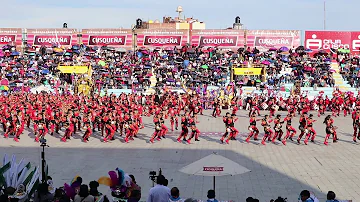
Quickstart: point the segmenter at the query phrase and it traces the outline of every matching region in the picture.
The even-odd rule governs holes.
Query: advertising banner
[[[0,28],[0,46],[9,45],[15,45],[18,47],[16,48],[21,48],[22,40],[22,29],[20,28]]]
[[[305,31],[305,47],[311,49],[315,50],[322,49],[328,51],[332,48],[335,49],[348,49],[354,54],[359,54],[360,52],[360,32],[340,31]]]
[[[261,75],[262,71],[262,68],[234,68],[234,75]]]
[[[137,46],[140,47],[172,47],[179,46],[178,48],[187,44],[188,42],[188,30],[178,30],[174,29],[162,30],[154,30],[150,29],[152,30],[137,30]]]
[[[261,51],[265,51],[271,48],[275,48],[278,49],[282,47],[293,48],[295,48],[301,45],[301,35],[299,30],[247,30],[246,35],[246,43],[247,47],[253,48],[255,47]]]
[[[31,45],[38,46],[62,46],[66,47],[78,44],[77,32],[76,29],[68,29],[63,28],[59,29],[26,29],[27,37],[27,43]]]
[[[191,44],[196,46],[209,47],[217,47],[221,49],[236,49],[242,47],[244,47],[244,31],[240,30],[194,30],[191,35]]]
[[[123,47],[131,50],[133,38],[132,35],[132,30],[130,29],[83,29],[82,32],[82,43],[88,46],[104,46],[119,47]]]

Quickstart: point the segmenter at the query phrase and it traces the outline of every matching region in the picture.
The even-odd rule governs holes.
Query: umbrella
[[[116,51],[126,53],[126,49],[124,48],[120,48],[116,49]]]
[[[2,85],[4,86],[0,86],[0,90],[4,90],[8,91],[9,89],[9,87],[7,86]]]
[[[11,56],[19,56],[21,54],[18,52],[13,52],[12,51]]]
[[[291,54],[288,52],[283,52],[279,54],[282,55],[287,56]]]
[[[201,68],[206,69],[210,68],[206,65],[202,65]]]
[[[104,66],[106,65],[105,61],[101,60],[97,63],[99,64],[97,65]]]
[[[258,79],[257,78],[256,82],[259,83],[262,81]]]
[[[40,72],[43,74],[49,74],[51,72],[47,69],[45,69]]]
[[[285,47],[281,47],[279,50],[279,51],[284,52],[286,52],[290,50],[288,48],[284,46]]]
[[[304,52],[308,53],[312,53],[313,51],[312,50],[308,48],[308,50],[307,48]]]
[[[237,175],[246,173],[251,171],[235,162],[222,156],[215,153],[214,153],[190,164],[180,169],[179,171],[186,174],[204,176],[213,176],[213,187],[215,191],[215,177],[231,175]]]
[[[9,84],[9,80],[5,78],[6,79],[2,79],[0,82],[0,85],[5,85],[6,86]]]
[[[273,47],[274,48],[270,48],[269,51],[277,51],[277,49]]]
[[[265,60],[261,62],[261,64],[268,65],[270,65],[270,62],[266,60]]]
[[[331,73],[335,73],[337,71],[333,69],[330,69],[329,72]]]

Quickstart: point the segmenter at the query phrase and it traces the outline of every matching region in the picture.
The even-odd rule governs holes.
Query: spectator
[[[6,194],[2,194],[4,195],[0,195],[0,202],[9,202],[10,201],[8,195]]]
[[[132,189],[131,194],[127,202],[136,202],[140,201],[141,197],[141,191],[139,190],[133,190]]]
[[[246,202],[253,202],[254,199],[252,197],[248,197],[246,200]]]
[[[60,189],[56,189],[55,192],[54,198],[54,202],[70,202],[70,198],[65,194],[64,190]]]
[[[166,180],[164,176],[163,175],[159,175],[157,178],[157,185],[154,187],[150,189],[149,194],[147,200],[147,202],[168,202],[170,197],[170,189],[164,185],[166,182]]]
[[[325,202],[338,202],[340,201],[336,200],[336,195],[333,191],[329,191],[327,194],[327,201]]]
[[[35,194],[34,202],[46,202],[53,201],[54,198],[52,194],[50,192],[49,194],[48,188],[48,184],[46,183],[43,183],[39,184],[37,191]]]
[[[300,200],[303,202],[317,202],[319,201],[316,197],[311,195],[311,193],[307,190],[303,190],[300,194]]]
[[[135,179],[134,175],[129,175],[132,180],[131,182],[131,186],[133,190],[139,190],[141,193],[141,188],[137,183]]]
[[[74,201],[75,202],[94,202],[95,200],[94,196],[90,195],[88,186],[84,184],[80,186],[80,188],[79,193],[75,196]]]
[[[208,190],[207,196],[208,198],[207,202],[218,202],[218,200],[214,198],[216,197],[215,193],[215,190]]]
[[[198,202],[198,200],[191,198],[189,198],[184,201],[185,202]]]
[[[180,193],[178,188],[177,187],[173,187],[171,190],[171,195],[169,201],[172,202],[180,202],[184,201],[180,198]]]

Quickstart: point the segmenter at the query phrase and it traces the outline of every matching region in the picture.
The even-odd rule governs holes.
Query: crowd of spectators
[[[111,196],[104,195],[98,191],[99,183],[96,181],[91,181],[88,185],[82,183],[82,178],[79,176],[73,184],[77,184],[73,187],[75,191],[74,196],[69,195],[63,187],[55,189],[52,186],[52,182],[51,177],[48,177],[48,182],[39,184],[37,190],[34,194],[34,198],[32,200],[36,202],[107,202],[111,201],[118,202],[139,202],[142,197],[140,186],[136,184],[135,177],[131,175],[132,183],[136,185],[136,189],[128,187],[127,190],[122,189],[118,192],[115,190],[112,191]],[[208,190],[207,195],[207,199],[204,200],[192,198],[183,198],[180,190],[176,187],[168,188],[168,180],[162,175],[158,175],[156,181],[156,185],[149,190],[146,202],[206,202],[220,202],[221,200],[216,199],[216,195],[215,190]],[[298,202],[320,202],[309,190],[303,190],[299,195]],[[0,202],[17,202],[17,200],[8,196],[6,190],[0,197]],[[341,202],[336,199],[336,195],[333,191],[329,191],[326,196],[327,198],[326,202]],[[270,202],[287,202],[288,198],[279,197],[276,199],[269,199]],[[246,202],[259,202],[259,200],[253,197],[246,198]],[[293,199],[289,201],[295,201]]]
[[[15,46],[5,45],[0,51],[1,78],[9,80],[8,87],[12,90],[19,90],[22,85],[31,87],[41,84],[47,84],[54,85],[58,79],[64,84],[73,84],[79,75],[71,74],[63,74],[57,69],[58,65],[83,65],[92,67],[92,80],[101,88],[114,89],[135,88],[141,91],[150,87],[152,75],[156,73],[157,86],[165,85],[179,87],[184,84],[189,87],[195,87],[201,84],[213,86],[224,86],[230,81],[232,68],[245,68],[249,67],[262,68],[262,75],[249,76],[245,75],[234,75],[234,80],[237,85],[248,86],[257,86],[261,83],[278,88],[281,84],[294,82],[300,80],[303,86],[333,87],[335,83],[332,75],[334,71],[329,67],[335,56],[322,51],[316,53],[301,46],[294,49],[283,48],[279,49],[270,49],[265,52],[261,52],[255,48],[251,49],[240,48],[236,51],[222,50],[215,48],[207,48],[186,46],[179,48],[168,48],[164,49],[156,48],[152,50],[142,47],[135,52],[109,47],[87,47],[83,45],[75,45],[68,49],[55,47],[26,47],[24,53],[17,52]],[[352,85],[357,86],[360,77],[358,65],[359,59],[345,54],[340,55],[336,57],[341,64],[343,77]]]

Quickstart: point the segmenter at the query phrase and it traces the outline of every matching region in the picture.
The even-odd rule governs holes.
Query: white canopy
[[[31,89],[31,91],[30,89],[31,93],[37,93],[38,92],[39,93],[44,91],[45,92],[50,92],[50,89],[47,87],[43,85],[36,87]]]
[[[229,159],[222,156],[214,153],[190,164],[187,166],[183,167],[180,171],[186,174],[194,175],[207,176],[217,176],[236,175],[243,174],[249,172],[250,172],[250,170]]]

